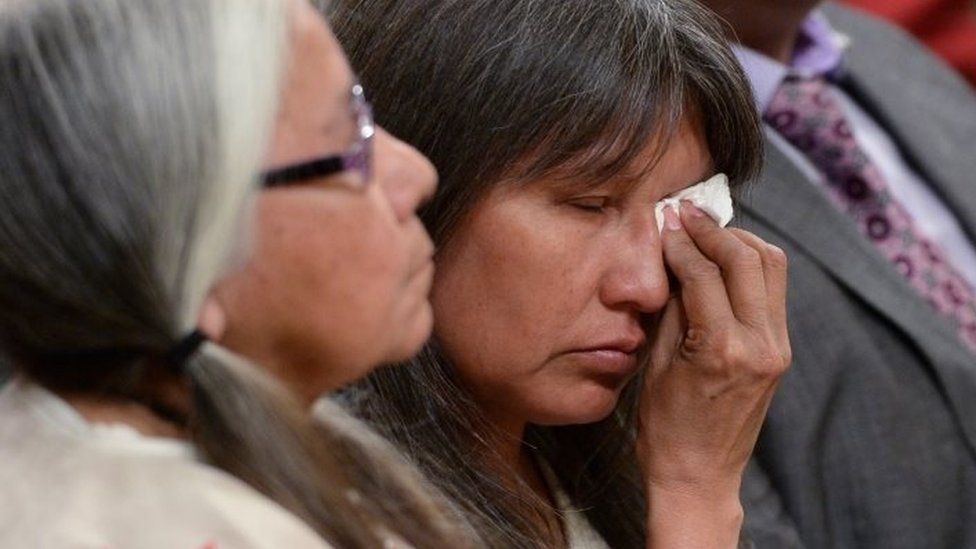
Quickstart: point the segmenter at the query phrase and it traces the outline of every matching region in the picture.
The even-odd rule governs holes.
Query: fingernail
[[[691,216],[697,218],[704,217],[706,214],[700,209],[691,202],[690,201],[682,200],[681,203],[682,208],[684,208],[689,212]]]
[[[682,225],[679,217],[673,206],[669,205],[664,208],[664,223],[666,230],[675,231],[682,229]]]

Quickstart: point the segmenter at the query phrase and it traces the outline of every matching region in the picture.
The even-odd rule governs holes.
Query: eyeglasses
[[[371,106],[366,100],[363,88],[360,83],[355,83],[351,90],[350,110],[355,120],[357,132],[355,141],[349,150],[341,154],[323,157],[274,169],[264,173],[261,178],[264,188],[270,188],[297,184],[347,171],[352,172],[355,176],[350,184],[357,188],[366,187],[371,179],[372,153],[375,130]]]

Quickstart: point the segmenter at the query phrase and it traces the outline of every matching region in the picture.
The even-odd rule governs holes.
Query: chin
[[[586,424],[597,422],[607,418],[614,410],[618,403],[622,385],[617,387],[610,387],[602,383],[587,381],[567,395],[558,402],[553,402],[544,409],[537,410],[536,417],[531,423],[553,426]]]
[[[428,303],[415,317],[407,322],[398,325],[398,327],[390,332],[395,334],[399,337],[389,345],[383,361],[386,364],[403,361],[411,358],[417,354],[430,337],[433,327],[433,316],[431,307]]]
[[[364,378],[374,370],[379,364],[368,363],[345,362],[341,371],[332,370],[329,374],[327,378],[320,380],[317,385],[320,394],[329,393],[360,380]],[[306,378],[305,383],[310,386],[317,386]]]

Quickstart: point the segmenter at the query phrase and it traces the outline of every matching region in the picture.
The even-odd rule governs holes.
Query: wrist
[[[712,549],[737,547],[744,515],[738,491],[739,481],[726,483],[692,484],[685,483],[673,484],[649,483],[647,495],[648,503],[648,548]]]

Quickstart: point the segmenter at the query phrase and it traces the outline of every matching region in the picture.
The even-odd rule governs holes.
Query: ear
[[[224,307],[216,297],[212,290],[206,297],[201,307],[197,322],[198,329],[203,333],[212,341],[220,341],[225,333],[227,321],[227,317]]]

